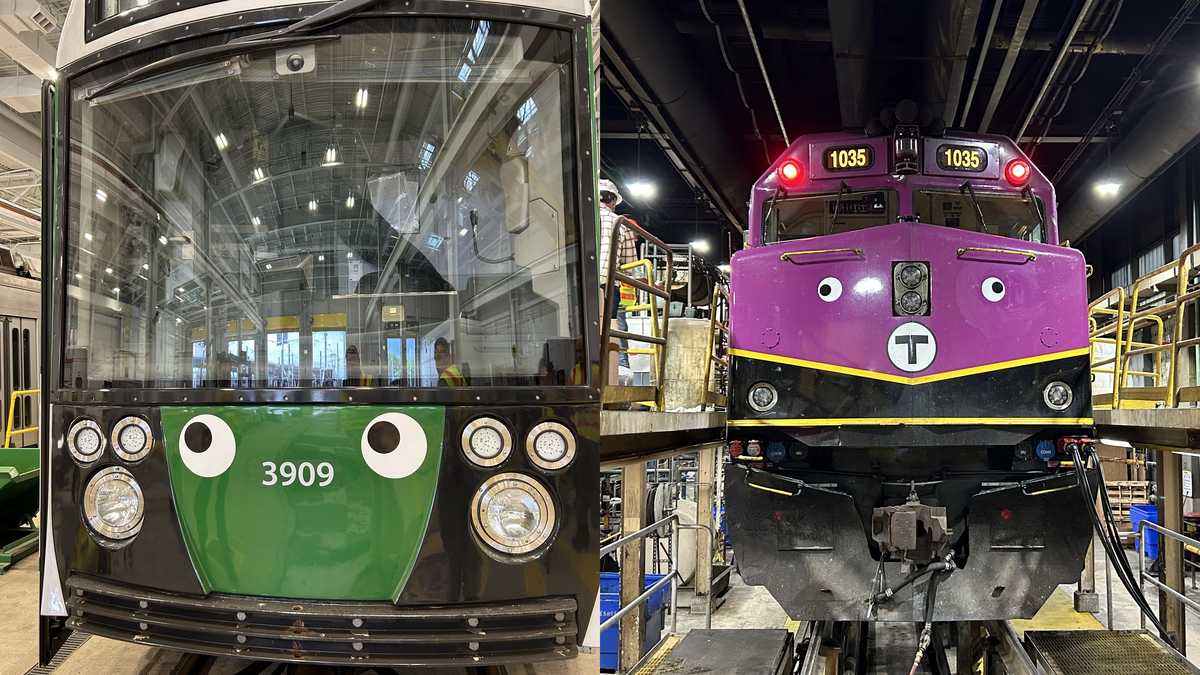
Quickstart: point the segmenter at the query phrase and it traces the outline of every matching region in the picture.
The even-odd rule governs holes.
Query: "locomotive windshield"
[[[896,193],[890,190],[858,191],[844,191],[840,193],[798,197],[780,200],[768,204],[770,210],[765,223],[765,240],[769,242],[789,240],[852,231],[895,222],[897,214]]]
[[[276,51],[250,51],[118,84],[89,100],[89,94],[135,69],[178,53],[178,47],[161,48],[89,71],[71,81],[66,219],[66,387],[203,387],[478,386],[583,384],[577,164],[570,33],[548,28],[466,18],[362,19],[336,26],[337,37]]]
[[[966,192],[919,191],[914,198],[914,209],[920,221],[933,224],[1036,242],[1045,243],[1043,216],[1044,210],[1038,198],[1016,195],[998,195],[975,192],[973,196]]]

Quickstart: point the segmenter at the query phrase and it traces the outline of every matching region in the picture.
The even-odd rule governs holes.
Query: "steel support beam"
[[[0,104],[0,162],[15,168],[25,167],[40,170],[41,164],[41,139],[37,129],[7,106]]]
[[[958,109],[970,53],[983,0],[956,0],[949,5],[949,11],[937,15],[938,54],[940,58],[935,67],[929,69],[928,81],[932,89],[929,101],[943,100],[941,119],[948,125],[952,125]]]
[[[1005,54],[997,79],[993,87],[980,124],[978,128],[978,132],[987,132],[991,124],[993,117],[1003,95],[1014,66],[1035,13],[1039,4],[1039,0],[1025,0],[1010,42]]]
[[[838,98],[842,126],[846,128],[862,127],[874,111],[869,111],[867,80],[871,51],[874,41],[874,3],[861,0],[829,0],[828,5]]]

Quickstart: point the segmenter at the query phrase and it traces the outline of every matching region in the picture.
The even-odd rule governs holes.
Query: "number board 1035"
[[[867,145],[855,146],[839,146],[826,148],[823,153],[823,165],[826,170],[831,172],[852,171],[862,171],[871,168],[874,162],[874,155],[873,148]]]
[[[937,147],[936,158],[938,166],[941,170],[968,172],[982,172],[986,170],[988,165],[988,153],[984,149],[977,146],[949,144],[943,144]]]

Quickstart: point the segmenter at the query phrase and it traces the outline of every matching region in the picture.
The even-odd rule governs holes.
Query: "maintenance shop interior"
[[[1200,77],[1200,0],[320,0],[0,0],[0,670],[0,675],[109,674],[767,675],[1200,673],[1200,495]]]

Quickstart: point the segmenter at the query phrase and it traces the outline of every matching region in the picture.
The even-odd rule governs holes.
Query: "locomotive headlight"
[[[774,386],[766,382],[760,382],[753,385],[750,389],[748,397],[748,402],[751,408],[758,412],[766,412],[772,409],[778,401],[778,394]]]
[[[900,269],[899,276],[900,280],[903,285],[909,288],[916,288],[924,279],[924,270],[919,266],[912,264],[907,264]]]
[[[469,461],[481,467],[494,467],[504,462],[512,451],[512,439],[510,431],[500,420],[489,417],[481,417],[472,421],[465,426],[461,436],[462,451]]]
[[[153,438],[149,424],[140,417],[131,416],[121,419],[113,428],[111,434],[111,440],[115,453],[122,459],[128,462],[135,462],[141,460],[150,452],[153,442]]]
[[[505,473],[490,477],[476,492],[470,510],[473,530],[488,550],[510,555],[522,555],[538,549],[552,537],[555,528],[556,514],[550,495],[544,486],[532,477],[517,473]]]
[[[924,301],[920,294],[914,291],[908,291],[903,293],[900,299],[900,305],[902,310],[909,314],[916,314],[923,308]]]
[[[70,453],[80,464],[89,464],[98,459],[104,450],[105,440],[98,424],[93,420],[84,418],[75,421],[68,430],[67,437],[67,445]]]
[[[526,451],[531,461],[540,468],[547,470],[557,470],[569,465],[573,460],[576,453],[576,445],[574,435],[565,425],[557,422],[547,421],[534,426],[530,431],[526,440]]]
[[[1054,381],[1045,387],[1043,394],[1043,398],[1046,405],[1053,410],[1060,411],[1067,409],[1071,404],[1073,400],[1073,393],[1070,387],[1066,383],[1059,381]]]
[[[144,502],[142,490],[132,475],[124,467],[112,466],[99,471],[88,482],[84,494],[83,507],[86,520],[92,531],[99,536],[98,540],[101,545],[112,548],[123,546],[139,532],[142,525],[144,513]]]

